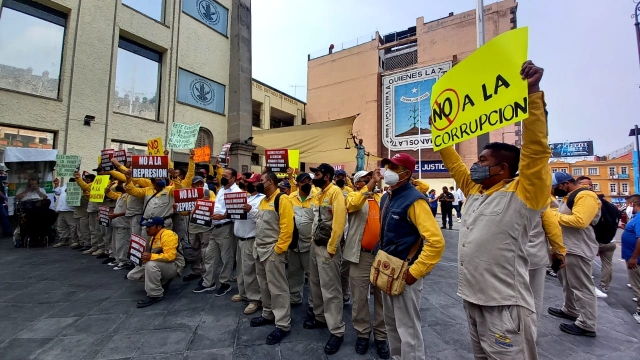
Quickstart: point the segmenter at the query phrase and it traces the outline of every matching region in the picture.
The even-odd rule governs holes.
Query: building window
[[[225,36],[227,36],[228,18],[228,9],[213,0],[183,0],[182,5],[182,11],[197,20]]]
[[[617,185],[614,183],[610,183],[610,193],[615,194],[617,193]]]
[[[568,171],[568,169],[566,168],[561,168],[560,171],[564,173],[567,173]]]
[[[59,86],[66,21],[67,14],[47,7],[34,1],[20,0],[4,0],[0,9],[0,87],[7,89],[41,96],[49,98],[58,98]]]
[[[597,175],[599,175],[599,168],[595,167],[591,168],[588,168],[588,175],[592,176]]]
[[[198,135],[196,142],[196,148],[204,147],[205,146],[209,146],[211,151],[213,150],[213,136],[211,132],[207,129],[203,127],[200,127]]]
[[[627,183],[622,183],[621,186],[621,192],[624,194],[628,194],[629,192],[629,184]]]
[[[130,153],[134,155],[147,155],[147,145],[138,144],[134,144],[116,141],[112,139],[111,143],[110,148],[116,150],[126,150],[128,154]]]
[[[164,18],[164,0],[122,0],[122,4],[126,5],[146,15],[147,16],[160,22],[162,22]]]
[[[38,149],[53,149],[55,138],[55,134],[50,132],[37,131],[3,126],[0,126],[0,151],[3,151],[7,147],[37,148]]]
[[[552,173],[554,173],[558,172],[558,169],[557,168],[553,168],[552,171]]]
[[[252,153],[251,158],[251,165],[258,166],[260,166],[261,165],[260,160],[260,155],[255,153]]]
[[[600,188],[599,183],[593,183],[593,191],[599,192],[600,190]]]
[[[609,167],[608,170],[609,172],[609,176],[615,176],[616,174],[616,168],[614,167]]]
[[[621,166],[620,169],[620,174],[623,175],[628,175],[628,167],[626,166]]]
[[[183,69],[179,69],[178,74],[177,97],[177,101],[183,103],[220,114],[224,114],[225,110],[225,86],[219,83]]]
[[[583,168],[575,168],[571,171],[573,171],[573,176],[583,176]]]
[[[127,39],[120,37],[117,59],[117,64],[114,99],[114,112],[137,116],[148,119],[158,120],[161,64],[163,54]]]

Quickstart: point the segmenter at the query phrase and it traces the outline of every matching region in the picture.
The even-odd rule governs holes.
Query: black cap
[[[331,178],[333,178],[335,171],[334,167],[328,164],[324,163],[323,163],[316,167],[317,168],[312,167],[309,169],[313,172],[320,172],[324,175],[325,175],[329,174]]]
[[[307,178],[311,179],[311,176],[307,173],[303,173],[305,172],[301,173],[296,177],[296,182],[298,183],[306,179]]]

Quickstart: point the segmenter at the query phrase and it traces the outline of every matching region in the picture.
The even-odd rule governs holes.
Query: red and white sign
[[[211,218],[213,214],[214,202],[206,200],[196,200],[195,210],[191,216],[190,223],[201,225],[209,228],[212,224],[212,220]]]
[[[128,252],[129,259],[136,265],[141,266],[142,264],[142,258],[141,260],[142,255],[146,250],[146,240],[140,236],[136,234],[131,234],[130,240],[130,244]]]
[[[289,166],[288,153],[288,149],[272,149],[270,150],[265,150],[265,155],[266,167],[270,169],[270,171],[275,172],[286,172]]]
[[[167,178],[168,176],[169,161],[168,156],[132,156],[131,173],[131,178]]]
[[[341,170],[345,170],[345,164],[340,164],[338,165],[334,165],[334,170],[336,171]]]
[[[247,192],[231,192],[224,194],[224,199],[227,212],[227,218],[235,220],[247,220],[247,214],[243,209],[247,202]]]
[[[229,166],[230,159],[229,156],[229,150],[231,146],[231,143],[227,143],[225,144],[224,144],[218,157],[218,161],[219,160],[221,165],[225,168]]]
[[[127,154],[126,150],[116,150],[118,151],[114,151],[113,156],[119,163],[124,165],[126,163],[127,159]]]
[[[108,171],[113,170],[113,165],[111,161],[111,160],[114,156],[114,154],[115,150],[111,149],[106,149],[101,151],[101,166],[103,170]]]
[[[204,187],[200,188],[190,188],[184,189],[174,190],[174,200],[177,205],[176,212],[192,211],[195,207],[196,201],[203,198],[204,194]]]
[[[110,211],[111,209],[107,206],[99,206],[99,221],[101,226],[105,227],[109,227],[110,225],[110,221],[109,217]]]

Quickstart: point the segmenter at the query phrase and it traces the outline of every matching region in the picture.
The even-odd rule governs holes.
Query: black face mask
[[[247,192],[251,193],[252,194],[256,192],[256,186],[252,184],[247,184],[246,187]]]
[[[312,184],[308,183],[306,184],[304,184],[300,186],[301,191],[307,194],[309,194],[310,193],[312,188]]]
[[[225,178],[227,177],[222,177],[220,181],[221,185],[224,187],[226,187],[229,183],[229,179]]]
[[[265,185],[262,183],[258,183],[256,187],[257,192],[263,194],[264,194],[265,190]]]
[[[336,180],[336,185],[341,188],[343,188],[345,185],[345,180],[343,179],[340,179]]]
[[[324,187],[325,183],[326,183],[324,178],[319,178],[321,179],[312,179],[312,182],[315,187],[320,188]]]
[[[115,187],[116,192],[124,193],[125,191],[123,187],[119,185]]]
[[[237,184],[238,186],[241,190],[245,190],[246,189],[246,185],[242,182],[238,182]]]
[[[568,191],[565,190],[558,187],[556,187],[553,192],[555,197],[564,197],[568,195]]]

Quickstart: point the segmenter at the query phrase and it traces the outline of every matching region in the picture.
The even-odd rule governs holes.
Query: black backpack
[[[289,246],[289,249],[295,250],[298,246],[299,234],[297,227],[295,223],[295,216],[294,218],[294,228],[292,238],[292,240]],[[285,195],[287,195],[283,193],[279,193],[278,195],[277,193],[274,203],[274,207],[277,214],[279,215],[279,201],[281,196]]]
[[[609,244],[615,236],[617,232],[619,222],[621,219],[621,211],[616,206],[604,199],[600,199],[601,203],[601,216],[597,224],[592,225],[596,239],[601,244]],[[591,190],[584,188],[580,188],[570,194],[567,200],[567,206],[572,210],[577,194],[585,190],[589,191]]]

